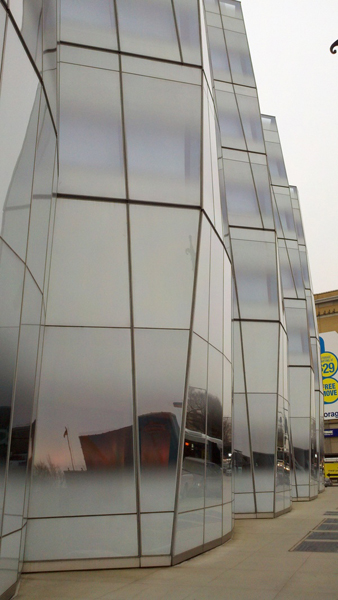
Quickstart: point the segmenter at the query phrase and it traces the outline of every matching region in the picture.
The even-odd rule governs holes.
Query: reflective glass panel
[[[234,239],[232,243],[234,267],[235,268],[241,318],[252,319],[278,319],[279,312],[278,299],[277,265],[276,248],[274,244],[270,243],[239,240]]]
[[[200,238],[200,243],[198,267],[197,282],[195,297],[194,317],[193,330],[206,340],[208,340],[209,320],[209,289],[210,267],[210,226],[206,219],[203,216]]]
[[[21,532],[20,531],[4,537],[3,537],[1,541],[0,568],[1,577],[0,584],[0,594],[4,593],[9,588],[16,583],[18,576]],[[8,597],[8,593],[4,597]]]
[[[197,211],[179,210],[171,208],[144,206],[130,206],[132,266],[134,303],[134,322],[136,327],[150,327],[189,328],[190,323],[197,237],[198,217]]]
[[[180,435],[182,410],[184,394],[188,345],[188,331],[171,331],[135,330],[135,341],[136,389],[137,397],[140,458],[140,490],[141,512],[149,512],[168,511],[174,509],[178,447]]]
[[[136,515],[107,515],[103,516],[90,516],[79,518],[38,519],[28,520],[28,539],[34,540],[34,544],[27,544],[25,560],[30,561],[79,559],[90,558],[103,558],[137,556],[138,552]]]
[[[245,140],[239,114],[235,95],[232,93],[219,90],[216,90],[216,97],[218,110],[218,114],[222,140],[222,146],[225,147],[246,150]]]
[[[223,323],[223,265],[224,249],[219,239],[212,230],[211,235],[211,251],[210,274],[210,297],[209,320],[209,342],[221,351],[223,351],[223,340],[224,336]]]
[[[180,482],[179,512],[200,508],[204,507],[205,473],[206,429],[207,385],[208,344],[198,336],[194,335],[192,341],[191,357],[190,362],[186,420],[183,463]]]
[[[223,461],[222,465],[223,475],[223,503],[231,501],[232,481],[232,373],[231,364],[227,359],[223,358],[224,371],[223,372]]]
[[[121,51],[137,54],[152,56],[172,60],[180,61],[180,56],[173,11],[171,0],[138,0],[135,4],[135,0],[116,0],[119,28]]]
[[[53,251],[51,265],[47,320],[48,324],[89,326],[129,326],[130,318],[126,206],[122,204],[114,203],[58,199],[57,204],[54,230]]]
[[[245,35],[241,33],[225,30],[226,41],[227,45],[231,71],[233,82],[238,84],[255,87],[255,82],[247,39]]]
[[[256,492],[265,492],[274,490],[274,476],[275,454],[276,432],[276,411],[277,395],[267,394],[249,394],[248,397],[250,430],[253,459],[255,487]],[[281,440],[283,446],[283,434]]]
[[[163,513],[159,514],[141,514],[141,526],[142,548],[142,556],[161,555],[168,555],[171,551],[173,517],[173,513]]]
[[[296,239],[295,222],[294,224],[293,213],[291,203],[291,199],[289,194],[285,194],[277,193],[275,188],[275,197],[281,223],[283,229],[284,237],[290,239]]]
[[[201,88],[198,86],[165,80],[128,74],[123,75],[123,85],[127,146],[129,194],[132,199],[175,203],[200,204],[200,116]]]
[[[114,3],[109,0],[75,0],[61,0],[61,40],[79,44],[113,49],[117,50],[116,23],[115,25]]]
[[[309,335],[306,308],[294,308],[286,307],[286,316],[288,336],[289,343],[288,344],[288,359],[289,365],[307,365],[311,364],[309,342]],[[302,306],[305,303],[301,302]]]
[[[268,162],[272,183],[273,185],[288,186],[287,174],[286,173],[284,161],[281,148],[279,144],[277,143],[266,141],[266,149],[268,158]]]
[[[293,298],[297,298],[297,293],[295,288],[295,284],[289,259],[289,255],[284,242],[281,242],[284,244],[279,243],[279,262],[281,275],[283,295],[284,297]]]
[[[268,171],[266,165],[251,164],[252,172],[253,176],[263,222],[265,228],[273,229],[274,226],[270,186]]]
[[[40,88],[37,77],[10,21],[8,21],[5,56],[1,79],[0,118],[0,138],[7,140],[6,149],[0,162],[0,209],[3,210],[1,235],[13,248],[20,257],[24,259],[26,254],[27,238],[33,174],[38,115],[40,98]]]
[[[246,399],[244,394],[234,394],[234,415],[233,420],[234,424],[233,435],[233,456],[234,488],[235,494],[242,492],[253,492],[253,484],[251,468],[251,454],[249,440],[249,436],[248,419]]]
[[[220,352],[209,346],[208,374],[208,392],[207,415],[207,443],[206,466],[206,478],[205,501],[205,506],[213,506],[222,503],[222,429],[223,419],[222,396],[223,362],[223,358]]]
[[[223,511],[222,506],[214,506],[216,507],[206,509],[205,512],[204,537],[204,542],[205,544],[211,541],[221,538],[222,534],[222,513]]]
[[[238,107],[242,123],[247,146],[248,150],[255,152],[260,152],[265,153],[265,149],[260,115],[258,99],[255,97],[244,95],[237,93],[237,97]]]
[[[225,184],[227,207],[229,221],[229,225],[246,226],[250,226],[260,228],[262,227],[262,221],[260,213],[250,165],[249,163],[224,159]]]
[[[201,55],[199,29],[199,21],[198,0],[174,0],[174,3],[179,34],[183,58],[182,62],[201,65]]]
[[[135,495],[133,445],[133,425],[131,370],[131,349],[130,334],[129,330],[84,328],[46,327],[40,388],[39,409],[30,510],[32,516],[82,515],[135,512]]]
[[[212,66],[214,79],[224,81],[230,82],[231,80],[229,64],[225,42],[223,30],[219,28],[208,26],[208,34],[210,47]]]
[[[27,264],[41,289],[43,289],[46,256],[50,214],[56,144],[55,134],[52,123],[49,111],[43,94],[42,93],[39,119],[38,140],[38,144],[35,159],[35,166],[33,190],[29,230],[29,236],[27,256]]]
[[[295,418],[291,417],[291,426],[295,463],[295,471],[297,486],[309,484],[310,472],[309,474],[310,464],[310,418]]]
[[[117,72],[62,63],[60,69],[60,175],[58,192],[124,198],[125,194],[124,168],[119,76]]]
[[[6,461],[8,448],[12,397],[16,364],[22,294],[24,271],[24,267],[20,260],[1,241],[0,248],[0,424],[1,434],[0,457],[0,513],[2,513],[2,508],[5,478]]]
[[[178,515],[176,525],[176,531],[174,551],[174,555],[178,555],[190,549],[198,547],[203,544],[204,528],[204,510],[198,510],[196,511],[182,513]]]
[[[279,346],[278,333],[279,326],[277,323],[249,322],[242,322],[242,328],[246,381],[248,392],[255,393],[277,393],[278,352],[278,344]]]

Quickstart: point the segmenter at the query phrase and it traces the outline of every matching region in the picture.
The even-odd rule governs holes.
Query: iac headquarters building
[[[0,599],[13,596],[20,572],[126,567],[170,566],[229,540],[235,517],[273,518],[291,509],[292,501],[313,499],[324,489],[319,469],[323,450],[323,409],[318,336],[297,188],[289,186],[275,118],[261,114],[240,2],[231,0],[0,0],[0,133],[2,156],[0,163],[1,234],[0,247],[0,497],[1,504]]]

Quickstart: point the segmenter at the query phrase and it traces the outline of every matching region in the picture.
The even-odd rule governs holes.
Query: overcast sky
[[[242,5],[262,113],[276,116],[290,185],[297,186],[299,194],[312,275],[314,293],[338,289],[338,54],[332,55],[329,50],[330,46],[338,37],[338,0],[242,0]]]

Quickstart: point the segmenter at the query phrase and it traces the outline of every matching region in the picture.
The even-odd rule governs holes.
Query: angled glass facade
[[[292,499],[308,499],[317,496],[322,433],[322,392],[309,270],[296,188],[289,188],[274,118],[261,116],[240,2],[231,0],[47,0],[0,2],[0,130],[3,158],[0,162],[1,238],[0,269],[0,345],[1,393],[0,495],[1,501],[0,598],[13,595],[20,572],[122,567],[169,566],[225,542],[231,535],[235,516],[274,517],[290,509]]]

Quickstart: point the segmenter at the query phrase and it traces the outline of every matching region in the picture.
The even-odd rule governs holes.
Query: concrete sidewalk
[[[338,487],[327,488],[316,501],[302,503],[294,503],[292,512],[273,520],[237,520],[232,540],[222,546],[174,567],[165,568],[131,569],[104,571],[70,572],[23,575],[17,600],[86,600],[93,599],[116,600],[226,600],[338,600],[338,553],[290,552],[288,551],[324,519],[326,511],[338,510]]]

